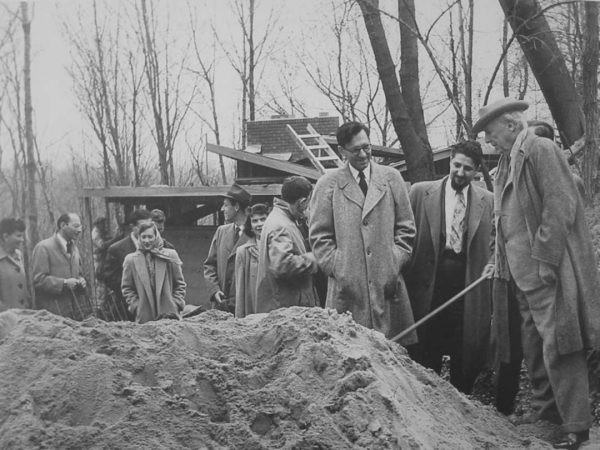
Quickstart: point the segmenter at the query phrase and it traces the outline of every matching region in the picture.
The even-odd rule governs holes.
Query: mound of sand
[[[239,319],[215,310],[184,321],[164,321],[138,325],[127,323],[106,323],[92,319],[79,323],[47,313],[15,310],[0,313],[0,448],[245,448],[341,449],[346,448],[544,448],[543,442],[521,437],[513,426],[488,407],[472,403],[440,378],[412,362],[401,347],[354,323],[348,315],[339,315],[331,310],[294,308]]]

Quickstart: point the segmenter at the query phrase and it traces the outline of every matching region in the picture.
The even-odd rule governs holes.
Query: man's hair
[[[356,135],[363,131],[369,136],[370,132],[369,128],[365,125],[359,122],[351,121],[343,124],[338,128],[336,134],[338,145],[345,147],[354,137]]]
[[[145,231],[151,228],[155,229],[154,230],[155,235],[158,236],[158,229],[156,228],[156,224],[153,222],[149,222],[151,223],[144,223],[140,225],[139,230],[139,234],[137,235],[140,235]]]
[[[153,209],[151,212],[151,217],[153,221],[158,222],[162,222],[166,221],[166,216],[164,212],[160,209]]]
[[[5,218],[0,221],[0,238],[2,238],[4,234],[12,234],[17,231],[24,232],[26,227],[24,222],[20,219],[10,218]]]
[[[305,178],[301,176],[293,176],[286,178],[283,182],[281,190],[281,198],[285,201],[289,203],[293,203],[302,198],[309,197],[312,190],[312,184]]]
[[[476,169],[480,167],[482,162],[482,149],[480,143],[476,141],[472,140],[466,140],[468,141],[460,142],[450,146],[452,158],[459,153],[464,155],[472,160],[475,166],[474,168]]]
[[[151,219],[151,213],[147,209],[139,208],[132,211],[127,220],[127,224],[132,226],[136,224],[137,224],[138,221],[143,220]]]
[[[529,127],[533,128],[533,132],[538,136],[554,140],[554,130],[552,126],[548,122],[537,120],[529,121],[528,124]]]
[[[57,229],[61,230],[60,229],[62,224],[68,225],[71,221],[71,217],[76,213],[72,213],[68,212],[64,213],[58,218],[57,223]]]

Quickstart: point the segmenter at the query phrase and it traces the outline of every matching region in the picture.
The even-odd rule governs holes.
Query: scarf
[[[164,241],[161,236],[158,230],[155,228],[156,237],[152,248],[148,249],[143,248],[139,239],[139,237],[136,242],[137,250],[145,256],[149,253],[154,257],[161,260],[181,265],[183,264],[181,260],[176,252],[171,252],[164,248]]]

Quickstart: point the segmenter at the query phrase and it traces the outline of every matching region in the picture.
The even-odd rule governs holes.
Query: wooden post
[[[94,261],[94,247],[92,235],[93,225],[91,202],[90,196],[84,196],[84,211],[88,229],[89,233],[90,255],[91,255],[90,262],[89,266],[91,267],[90,273],[90,277],[91,297],[93,299],[94,311],[94,317],[97,313],[98,307],[98,303],[96,295],[96,283]]]

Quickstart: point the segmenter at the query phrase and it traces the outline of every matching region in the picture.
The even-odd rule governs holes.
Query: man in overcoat
[[[50,237],[37,243],[33,250],[32,257],[32,273],[35,292],[35,304],[37,309],[45,309],[55,314],[74,319],[83,319],[88,305],[79,298],[79,294],[85,293],[86,283],[83,273],[79,251],[76,245],[76,241],[82,230],[81,220],[77,214],[73,213],[61,214],[57,221],[57,232]]]
[[[414,323],[409,300],[401,271],[411,258],[416,229],[405,183],[397,170],[377,164],[371,160],[371,148],[368,128],[361,123],[349,122],[340,126],[337,132],[338,150],[347,161],[343,167],[324,174],[317,182],[310,205],[309,236],[313,251],[322,270],[329,277],[326,306],[342,312],[349,311],[357,323],[381,332],[388,337],[392,337]],[[405,337],[402,343],[406,345],[416,341],[416,332]]]
[[[293,176],[284,180],[281,190],[281,198],[275,198],[273,208],[264,224],[258,245],[259,251],[255,301],[257,313],[268,312],[281,307],[300,306],[312,307],[318,305],[318,297],[313,282],[313,276],[318,270],[317,262],[312,252],[306,248],[304,238],[298,224],[304,217],[312,190],[312,185],[305,177]]]
[[[214,308],[235,313],[235,258],[237,248],[247,243],[250,237],[244,233],[244,228],[247,218],[247,209],[251,200],[251,195],[244,188],[234,183],[224,197],[222,209],[225,217],[226,224],[218,227],[212,240],[207,257],[204,263],[204,277],[209,288],[210,302]]]
[[[482,107],[473,132],[485,131],[485,141],[501,153],[494,185],[494,197],[496,216],[496,254],[493,331],[496,336],[500,361],[508,362],[510,357],[508,284],[512,282],[521,318],[522,348],[533,390],[532,406],[540,419],[561,423],[565,434],[554,443],[555,448],[575,449],[588,439],[591,422],[588,379],[585,349],[600,347],[600,310],[598,277],[592,243],[585,220],[583,205],[567,163],[559,148],[550,140],[536,136],[528,130],[523,111],[528,108],[527,102],[503,99]]]
[[[21,249],[25,238],[25,224],[21,219],[5,218],[0,221],[0,311],[12,308],[28,308],[32,307],[30,295],[27,284],[26,277]]]
[[[451,146],[450,174],[441,180],[422,182],[412,185],[409,193],[417,230],[417,235],[411,264],[405,276],[414,316],[417,321],[479,278],[490,261],[493,242],[493,197],[492,193],[472,183],[482,159],[481,145],[475,141],[467,141]],[[476,377],[488,362],[491,313],[491,283],[486,280],[418,329],[419,342],[408,351],[417,362],[440,373],[443,355],[450,355],[450,381],[457,389],[470,394]]]

